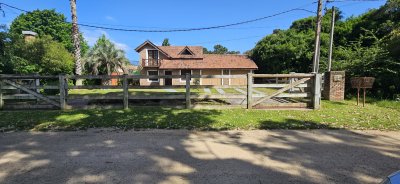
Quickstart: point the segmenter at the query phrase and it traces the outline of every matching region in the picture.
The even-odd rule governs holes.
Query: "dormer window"
[[[183,55],[192,55],[192,53],[191,53],[186,49],[180,54]]]
[[[180,55],[189,55],[190,56],[195,54],[186,46],[179,54]]]

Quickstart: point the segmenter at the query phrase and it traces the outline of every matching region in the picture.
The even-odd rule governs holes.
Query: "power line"
[[[100,29],[117,31],[134,32],[180,32],[199,31],[204,30],[217,29],[231,27],[250,23],[259,21],[278,16],[284,14],[296,11],[303,11],[311,13],[317,13],[315,12],[301,8],[295,8],[288,10],[267,16],[262,17],[245,21],[228,24],[214,26],[206,27],[193,28],[175,29],[160,30],[142,29],[128,29],[111,27],[101,26],[86,24],[81,24],[83,23],[77,24],[80,26]],[[0,5],[2,5],[27,13],[31,11],[29,11],[10,5],[4,3],[0,3]],[[68,23],[72,23],[67,21],[66,21]],[[311,3],[314,4],[315,2]]]
[[[200,42],[194,43],[190,43],[186,45],[199,45],[206,44],[215,43],[226,42],[233,41],[242,40],[254,38],[263,37],[266,35],[257,35],[258,36],[241,37],[243,38],[230,39],[215,41]]]
[[[77,24],[81,26],[95,28],[109,30],[117,31],[136,32],[184,32],[195,31],[206,30],[223,28],[246,24],[259,21],[277,16],[291,12],[296,11],[304,11],[314,13],[316,13],[309,10],[303,9],[295,8],[290,10],[289,10],[278,13],[271,15],[263,17],[245,21],[234,23],[222,25],[206,27],[192,28],[184,29],[180,29],[160,30],[153,30],[135,29],[131,29],[115,28],[109,27],[99,26],[84,24]]]
[[[348,2],[376,2],[387,1],[385,0],[326,0],[326,3],[333,3]]]

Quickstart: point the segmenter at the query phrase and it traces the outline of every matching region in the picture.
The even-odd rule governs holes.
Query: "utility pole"
[[[70,0],[71,11],[72,17],[72,34],[74,46],[75,67],[75,74],[77,75],[81,75],[82,73],[81,57],[80,40],[80,36],[77,23],[76,3],[76,0]],[[76,84],[77,86],[81,86],[82,84],[82,79],[76,79]]]
[[[335,21],[335,8],[333,5],[332,10],[331,24],[330,41],[329,53],[328,62],[328,71],[331,71],[332,60],[333,44],[334,31]]]
[[[314,73],[318,73],[319,68],[320,48],[320,35],[321,31],[322,13],[322,0],[318,0],[317,20],[317,25],[315,37],[315,49],[313,61],[313,68],[312,72]]]

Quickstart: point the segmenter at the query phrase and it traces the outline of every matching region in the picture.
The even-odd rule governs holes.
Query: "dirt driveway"
[[[0,183],[138,183],[274,183],[379,183],[383,177],[390,173],[400,169],[400,132],[357,131],[335,130],[300,131],[239,131],[217,132],[165,131],[158,130],[148,131],[116,131],[95,129],[90,131],[70,132],[30,133],[25,132],[11,133],[0,133]]]

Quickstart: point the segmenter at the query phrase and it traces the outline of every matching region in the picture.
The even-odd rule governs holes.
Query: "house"
[[[203,47],[199,46],[157,46],[150,41],[146,41],[135,49],[139,54],[139,66],[141,70],[141,75],[146,75],[150,76],[159,75],[185,75],[189,73],[193,75],[224,75],[228,76],[237,75],[244,75],[252,72],[258,69],[257,65],[245,55],[203,54]],[[192,79],[190,84],[203,85],[213,85],[217,86],[222,85],[246,85],[248,81],[244,78],[223,78],[203,78],[201,79]],[[140,85],[144,86],[155,85],[167,86],[168,85],[185,85],[185,78],[166,79],[150,78],[148,79],[140,79]]]

